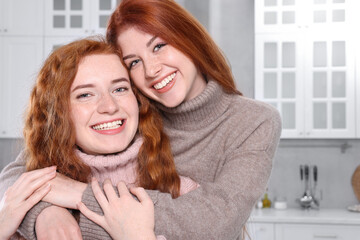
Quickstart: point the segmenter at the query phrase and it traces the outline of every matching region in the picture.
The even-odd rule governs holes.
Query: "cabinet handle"
[[[323,239],[336,239],[339,237],[336,235],[322,235],[314,234],[313,236],[314,238]]]

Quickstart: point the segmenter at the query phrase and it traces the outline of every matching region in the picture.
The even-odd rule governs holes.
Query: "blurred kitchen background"
[[[273,203],[276,199],[286,200],[288,209],[301,209],[298,200],[304,193],[304,184],[300,179],[300,165],[318,166],[318,180],[315,194],[320,203],[320,209],[343,209],[345,212],[348,207],[360,203],[354,193],[351,178],[360,161],[360,38],[358,34],[360,5],[357,0],[184,0],[177,0],[205,26],[223,51],[231,65],[238,89],[247,97],[259,99],[277,107],[282,115],[284,127],[279,147],[275,157],[273,170],[268,186],[268,196]],[[54,47],[84,36],[104,33],[107,19],[119,1],[112,0],[0,0],[0,113],[0,168],[14,160],[22,147],[21,134],[21,117],[33,82],[41,63]]]

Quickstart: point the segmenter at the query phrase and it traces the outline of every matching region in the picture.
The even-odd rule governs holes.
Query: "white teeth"
[[[167,85],[167,84],[173,80],[176,75],[176,73],[174,73],[170,75],[164,79],[160,82],[154,85],[154,88],[157,90],[161,89]]]
[[[96,130],[106,130],[115,129],[123,125],[123,121],[121,120],[116,120],[116,121],[105,123],[97,125],[92,126],[93,129]]]

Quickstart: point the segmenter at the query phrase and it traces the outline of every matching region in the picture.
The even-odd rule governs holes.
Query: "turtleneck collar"
[[[165,126],[171,126],[171,128],[180,129],[197,129],[209,124],[216,118],[220,116],[225,112],[228,107],[231,100],[230,96],[224,92],[222,87],[214,80],[209,80],[206,87],[202,93],[198,96],[188,101],[183,102],[179,106],[172,108],[165,107],[164,105],[158,103],[157,106],[161,112],[163,116]]]
[[[102,155],[90,155],[83,152],[77,149],[76,150],[77,155],[89,166],[98,170],[104,169],[121,167],[126,165],[130,162],[134,161],[137,157],[140,148],[144,140],[140,137],[136,136],[136,138],[132,144],[125,150],[121,152],[116,154]]]

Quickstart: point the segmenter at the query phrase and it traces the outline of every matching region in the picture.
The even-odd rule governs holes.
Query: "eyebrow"
[[[149,40],[146,44],[147,47],[149,47],[153,41],[158,37],[156,36],[155,36]]]
[[[146,47],[149,47],[152,43],[158,36],[155,36],[153,37],[146,43]],[[124,57],[123,56],[123,60],[124,60],[135,57],[137,56],[133,54],[129,54],[131,55],[128,55]]]
[[[88,88],[93,88],[96,86],[93,84],[82,84],[84,85],[79,85],[75,87],[72,91],[73,92],[79,89]],[[129,82],[129,80],[125,78],[118,78],[120,79],[115,79],[111,81],[111,84],[115,84],[116,83],[126,81],[124,82]]]

